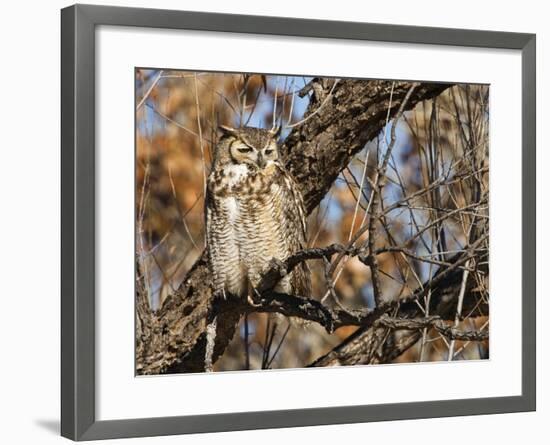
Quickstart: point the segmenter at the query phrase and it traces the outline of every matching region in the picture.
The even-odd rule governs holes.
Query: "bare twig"
[[[147,99],[159,81],[163,76],[163,70],[161,70],[157,76],[151,84],[150,88],[149,88],[140,101],[137,105],[136,107],[136,111],[140,109]]]
[[[309,120],[314,116],[318,114],[332,96],[336,86],[338,84],[339,80],[340,79],[336,79],[334,82],[330,91],[316,110],[309,114],[303,119],[293,124],[287,125],[286,128],[294,128],[299,126],[305,123]]]
[[[381,304],[382,300],[382,296],[378,261],[374,252],[375,248],[374,244],[376,239],[376,224],[380,216],[379,206],[383,199],[381,190],[384,184],[387,166],[394,146],[396,141],[396,127],[414,90],[419,84],[413,83],[410,87],[398,110],[393,122],[390,134],[390,142],[384,155],[382,163],[379,166],[374,180],[372,185],[373,191],[371,201],[368,230],[369,234],[368,240],[369,254],[367,262],[371,270],[371,277],[374,299],[377,306]]]
[[[201,117],[198,92],[197,76],[195,72],[194,82],[195,94],[195,103],[197,116],[197,120],[198,134],[201,153],[201,157],[203,168],[203,190],[204,196],[206,196],[207,178],[206,164],[205,159],[203,139],[202,132]]]
[[[479,331],[475,330],[471,331],[463,331],[459,330],[455,327],[450,327],[442,320],[437,316],[430,316],[423,318],[406,319],[400,318],[392,318],[387,315],[382,315],[375,323],[395,330],[420,330],[431,327],[435,328],[436,330],[449,339],[453,341],[457,340],[480,341],[486,340],[490,337],[488,331]]]
[[[453,329],[456,329],[459,323],[462,311],[463,302],[464,298],[469,271],[469,267],[470,261],[466,262],[466,267],[464,271],[460,290],[458,298],[457,308],[454,323]],[[451,342],[449,349],[448,358],[449,361],[452,361],[454,351],[455,343],[454,338]]]

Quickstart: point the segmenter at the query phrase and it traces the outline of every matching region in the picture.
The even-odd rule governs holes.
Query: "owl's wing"
[[[229,215],[231,206],[229,202],[230,198],[216,195],[209,185],[205,201],[206,239],[209,265],[213,278],[214,290],[219,291],[224,290],[238,296],[242,296],[245,292],[246,278],[239,256],[239,250],[234,225]]]
[[[207,250],[211,253],[210,258],[221,246],[221,238],[231,238],[232,226],[229,222],[227,211],[225,204],[225,195],[221,195],[219,190],[216,189],[216,182],[219,180],[211,174],[208,178],[207,183],[204,206],[205,234],[205,238]]]
[[[287,199],[282,200],[282,207],[284,236],[293,254],[307,247],[307,215],[302,195],[294,179],[288,171],[278,164],[279,171],[281,178],[280,184],[283,194]],[[301,262],[292,272],[291,282],[295,293],[300,296],[311,297],[311,273],[306,262]]]
[[[215,221],[218,216],[218,212],[216,208],[216,201],[212,195],[210,184],[207,185],[204,207],[205,235],[205,241],[208,261],[210,270],[213,276],[213,284],[215,290],[220,290],[223,286],[223,277],[221,277],[215,260],[217,254],[219,253],[216,244],[217,239],[216,232],[217,227]]]

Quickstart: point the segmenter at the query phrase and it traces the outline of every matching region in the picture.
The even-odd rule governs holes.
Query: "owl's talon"
[[[247,301],[250,306],[255,307],[257,308],[262,306],[261,303],[257,303],[253,296],[250,294],[248,294],[247,297]],[[261,300],[261,296],[257,289],[255,288],[253,288],[253,292],[256,296],[258,300]]]
[[[214,290],[213,296],[214,300],[220,300],[227,301],[227,296],[225,292],[225,290],[216,290],[215,292]]]

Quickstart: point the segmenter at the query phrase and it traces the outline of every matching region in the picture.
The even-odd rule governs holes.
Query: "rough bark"
[[[319,204],[339,174],[347,165],[353,156],[361,150],[367,142],[376,137],[385,125],[391,95],[390,119],[395,115],[410,86],[409,82],[370,81],[341,80],[334,85],[315,79],[312,83],[315,91],[306,114],[307,120],[293,129],[282,148],[286,166],[296,179],[301,189],[308,213]],[[152,374],[176,372],[196,372],[204,370],[205,334],[207,322],[211,320],[217,307],[210,289],[210,277],[206,262],[205,252],[187,275],[178,290],[166,299],[162,307],[156,313],[150,310],[143,292],[138,292],[136,316],[136,366],[138,374]],[[214,361],[221,355],[232,338],[244,308],[236,304],[233,310],[229,308],[220,313],[217,320],[216,344],[213,357]],[[418,103],[436,96],[448,88],[449,84],[421,83],[407,102],[406,109],[411,109]]]

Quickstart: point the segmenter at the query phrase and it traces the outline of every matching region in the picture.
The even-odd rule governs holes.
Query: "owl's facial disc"
[[[230,154],[233,161],[238,164],[246,164],[255,169],[264,169],[271,161],[275,161],[278,157],[277,146],[275,141],[269,141],[263,148],[259,149],[240,140],[236,139],[231,143],[230,150]]]

